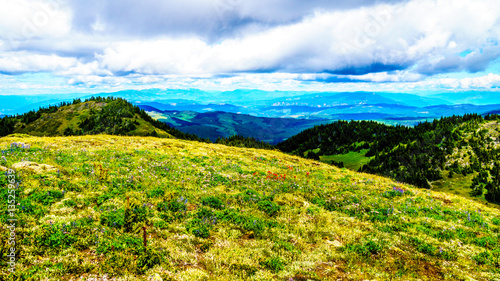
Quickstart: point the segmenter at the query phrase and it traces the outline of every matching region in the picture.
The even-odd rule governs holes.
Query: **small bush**
[[[156,198],[163,197],[165,194],[165,190],[159,187],[156,188],[151,190],[149,190],[148,195],[151,198]]]
[[[104,212],[101,215],[100,221],[102,225],[107,225],[107,226],[119,229],[123,227],[124,223],[124,211],[125,210],[121,209],[120,210]]]
[[[492,264],[490,265],[500,266],[500,249],[496,249],[493,251],[489,251],[487,250],[474,256],[472,258],[477,264],[481,265]]]
[[[354,252],[362,256],[366,256],[375,255],[379,253],[383,250],[383,245],[381,242],[373,240],[368,240],[367,242],[359,244],[348,245],[343,248],[346,250],[352,252]]]
[[[425,242],[419,239],[414,237],[410,237],[410,242],[416,247],[417,251],[418,251],[424,254],[431,255],[435,255],[437,252],[437,248],[433,245]]]
[[[261,261],[260,264],[270,270],[275,271],[273,272],[278,272],[284,269],[286,263],[284,262],[286,261],[279,257],[271,257]]]
[[[150,247],[147,247],[145,251],[141,254],[139,256],[137,259],[137,268],[139,272],[139,273],[143,274],[146,270],[162,263],[162,257],[160,253],[156,250]]]
[[[480,237],[482,238],[477,238],[473,240],[473,243],[481,247],[489,249],[496,249],[498,246],[498,240],[493,238],[494,237]]]
[[[76,200],[71,199],[63,201],[64,206],[69,207],[73,207],[77,206],[77,202],[75,201]]]
[[[77,239],[70,234],[66,232],[66,227],[60,226],[49,226],[45,225],[35,236],[35,244],[37,247],[56,248],[66,248],[71,246]]]
[[[131,202],[129,207],[124,209],[124,219],[123,226],[125,231],[127,232],[131,232],[134,224],[137,223],[146,221],[147,219],[151,217],[151,212],[152,212],[149,207],[145,204],[140,205],[135,202]]]
[[[481,265],[488,264],[492,258],[492,256],[490,252],[489,251],[485,251],[483,252],[478,254],[473,257],[473,260],[476,261],[477,264]]]
[[[47,191],[41,191],[32,193],[28,198],[29,201],[32,201],[37,202],[43,204],[41,205],[49,206],[63,198],[63,194],[62,191],[54,190],[51,190]]]
[[[311,203],[315,204],[319,206],[325,206],[326,204],[326,200],[322,197],[315,197],[311,199]]]
[[[131,272],[136,271],[137,268],[134,263],[133,257],[124,253],[120,252],[112,252],[104,257],[108,257],[105,260],[101,265],[101,267],[104,272],[107,272],[118,276],[127,275],[127,272]]]
[[[389,190],[382,194],[383,197],[388,198],[401,197],[399,196],[409,195],[409,196],[413,195],[409,190],[405,190],[401,188],[397,187],[394,186],[391,190]]]
[[[266,200],[264,201],[259,201],[258,204],[258,209],[261,211],[265,212],[267,215],[272,216],[276,215],[280,209],[280,206],[273,202]]]
[[[314,215],[319,213],[320,211],[321,210],[317,207],[313,206],[308,208],[307,207],[306,211],[308,215]]]
[[[173,212],[186,211],[187,209],[186,204],[187,206],[187,199],[181,200],[177,199],[179,200],[172,200],[160,203],[157,208],[160,212],[170,211]]]
[[[46,212],[47,207],[45,207],[40,204],[34,203],[36,202],[29,200],[31,199],[25,199],[20,201],[20,212],[33,215],[37,219],[44,216]]]
[[[454,261],[458,259],[458,256],[456,252],[451,250],[442,250],[439,252],[439,256],[443,259],[449,261]]]
[[[102,205],[105,202],[113,197],[113,195],[108,193],[104,193],[106,194],[102,194],[97,197],[97,203],[98,205]]]
[[[201,203],[202,201],[202,205],[212,207],[210,208],[218,209],[222,209],[224,205],[223,201],[218,198],[214,196],[207,196],[209,197],[202,198]]]
[[[297,248],[296,250],[295,246],[291,243],[283,241],[277,241],[273,246],[272,250],[283,254],[289,254],[293,255],[300,254],[300,252]]]
[[[210,230],[212,226],[210,223],[205,222],[198,218],[194,218],[196,219],[190,220],[187,224],[186,229],[192,234],[197,237],[202,238],[208,238],[210,234]]]

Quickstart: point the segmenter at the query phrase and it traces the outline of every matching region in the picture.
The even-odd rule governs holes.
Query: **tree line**
[[[486,130],[478,130],[479,125],[487,121],[500,119],[498,115],[487,115],[483,117],[477,114],[468,114],[461,116],[453,116],[436,119],[431,122],[424,122],[412,127],[398,125],[391,126],[373,121],[340,121],[325,125],[320,125],[304,131],[293,137],[277,145],[280,150],[304,157],[319,160],[320,156],[346,154],[351,151],[359,151],[367,148],[366,157],[373,157],[369,163],[361,167],[359,171],[382,175],[423,188],[431,188],[431,182],[444,178],[444,171],[448,171],[448,177],[458,174],[465,175],[479,173],[474,179],[471,187],[474,195],[485,195],[488,200],[495,202],[500,202],[499,150],[495,149],[492,140],[488,138]],[[468,164],[460,163],[450,157],[459,148],[468,148]],[[344,163],[332,163],[340,166]],[[471,137],[464,137],[471,134]]]

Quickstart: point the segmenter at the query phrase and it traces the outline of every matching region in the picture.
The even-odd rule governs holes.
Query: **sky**
[[[0,0],[0,95],[54,94],[116,91],[126,89],[187,89],[218,90],[251,89],[293,91],[381,91],[415,93],[424,95],[462,91],[497,91],[500,85],[500,6],[496,0],[383,0],[377,1],[357,0],[143,0]]]

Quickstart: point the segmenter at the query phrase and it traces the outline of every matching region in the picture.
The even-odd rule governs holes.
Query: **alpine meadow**
[[[145,0],[1,0],[0,13],[0,281],[233,281],[426,280],[500,281],[500,6],[496,0]]]

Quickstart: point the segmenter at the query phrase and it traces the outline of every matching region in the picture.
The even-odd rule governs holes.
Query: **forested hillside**
[[[340,156],[355,152],[359,154],[355,162],[364,160],[366,164],[361,166],[360,171],[392,177],[397,180],[425,188],[431,188],[433,182],[441,180],[445,177],[453,179],[453,174],[475,175],[472,195],[481,196],[487,189],[486,198],[494,202],[500,202],[499,192],[497,187],[500,180],[498,176],[499,159],[498,152],[498,130],[497,121],[500,117],[496,115],[488,115],[484,117],[474,114],[460,116],[454,116],[428,122],[422,123],[414,127],[396,126],[390,126],[374,122],[360,121],[342,121],[314,127],[299,134],[277,145],[280,150],[314,159],[339,159]],[[329,161],[342,166],[345,164],[334,160]]]
[[[229,146],[242,147],[251,148],[266,149],[270,150],[277,149],[274,145],[269,144],[265,142],[259,141],[254,138],[248,138],[240,136],[235,135],[227,138],[219,138],[214,142],[217,144],[221,144]]]
[[[0,119],[0,136],[5,136],[14,133],[21,133],[39,136],[88,135],[102,134],[171,137],[188,140],[207,141],[201,139],[194,135],[181,132],[173,128],[162,122],[155,120],[148,115],[145,111],[123,99],[111,97],[92,97],[82,102],[79,98],[70,103],[63,102],[56,106],[51,106],[30,111],[22,115],[8,116]]]

